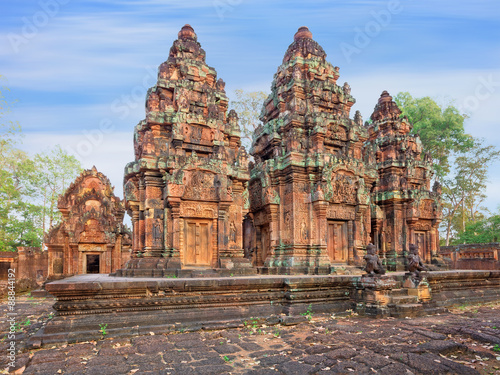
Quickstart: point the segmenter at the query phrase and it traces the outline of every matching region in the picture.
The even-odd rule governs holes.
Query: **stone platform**
[[[349,275],[277,275],[230,277],[176,278],[129,278],[104,275],[82,275],[46,284],[47,291],[57,299],[54,308],[58,315],[33,337],[28,344],[34,347],[56,343],[77,342],[100,338],[100,324],[107,324],[107,337],[126,337],[139,334],[158,333],[174,330],[212,329],[239,326],[251,319],[259,319],[269,325],[280,323],[289,324],[305,319],[308,313],[343,313],[349,310],[374,317],[391,316],[414,316],[440,312],[447,306],[469,302],[500,300],[500,271],[445,271],[424,273],[427,285],[425,293],[413,288],[404,288],[406,277],[405,273],[391,273],[384,277],[385,283],[374,282],[373,278]]]

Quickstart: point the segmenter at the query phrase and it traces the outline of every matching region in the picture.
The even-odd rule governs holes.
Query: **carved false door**
[[[185,266],[194,266],[198,267],[205,266],[212,266],[212,242],[211,244],[212,223],[208,220],[186,220],[185,225]]]
[[[426,238],[426,232],[415,232],[415,243],[417,246],[419,251],[419,255],[423,261],[430,261],[430,258],[429,260],[427,255]]]
[[[348,251],[347,230],[347,223],[339,221],[328,221],[328,232],[327,242],[328,254],[331,261],[336,263],[341,262],[347,262]]]

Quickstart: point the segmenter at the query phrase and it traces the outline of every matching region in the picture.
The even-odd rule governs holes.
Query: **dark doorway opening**
[[[86,255],[87,259],[87,273],[91,274],[94,273],[99,273],[100,269],[100,256],[97,254],[88,254]]]

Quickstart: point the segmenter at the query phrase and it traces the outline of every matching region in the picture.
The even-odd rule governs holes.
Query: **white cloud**
[[[69,153],[75,156],[82,164],[85,169],[89,169],[95,165],[98,170],[107,176],[115,187],[115,194],[120,197],[123,197],[123,172],[125,165],[129,162],[134,160],[133,143],[133,132],[120,132],[116,131],[108,134],[103,133],[98,142],[92,142],[82,134],[53,134],[42,132],[27,133],[23,139],[21,148],[32,154],[45,151],[59,145]],[[90,149],[82,147],[82,143],[91,145]],[[78,150],[86,150],[83,154],[78,152]]]

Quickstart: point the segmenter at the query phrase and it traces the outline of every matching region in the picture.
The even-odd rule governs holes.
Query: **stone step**
[[[391,291],[391,295],[394,296],[408,296],[408,289],[404,288],[399,288],[401,289],[392,289]]]
[[[403,304],[407,304],[418,303],[418,296],[402,295],[398,296],[392,296],[391,300],[392,304],[399,305]]]
[[[424,308],[423,304],[415,303],[406,303],[408,304],[388,305],[390,309],[390,316],[400,318],[405,317],[414,317],[423,316],[428,314]]]
[[[31,296],[36,298],[53,297],[53,296],[44,289],[38,289],[31,292]]]

